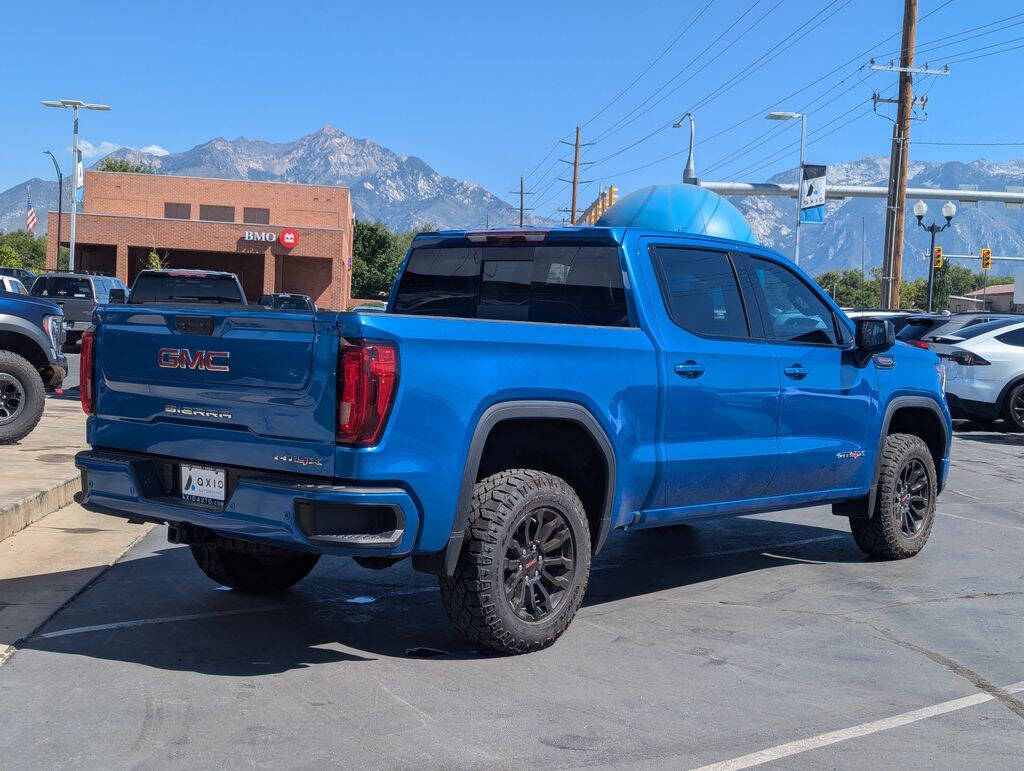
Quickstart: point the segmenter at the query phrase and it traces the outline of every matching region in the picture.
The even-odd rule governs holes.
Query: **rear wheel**
[[[902,559],[916,555],[926,544],[934,523],[937,491],[937,477],[931,453],[922,439],[913,435],[896,433],[886,437],[881,459],[875,507],[870,519],[850,517],[850,527],[856,543],[865,554],[882,559]]]
[[[581,604],[589,577],[591,550],[589,528],[584,508],[574,490],[561,478],[534,470],[518,469],[497,473],[476,484],[466,539],[453,576],[440,578],[443,602],[448,616],[461,634],[471,641],[502,653],[522,653],[549,646],[565,631]]]
[[[42,415],[45,401],[45,390],[40,376],[31,363],[19,355],[8,351],[0,351],[0,445],[18,442],[30,433],[37,425]]]
[[[1003,409],[1003,417],[1008,427],[1016,431],[1024,431],[1024,383],[1019,383],[1013,388],[1007,396]]]
[[[320,555],[294,551],[257,543],[223,538],[214,538],[190,546],[193,556],[200,569],[213,581],[243,592],[254,593],[265,593],[283,590],[289,588],[305,577],[317,563]]]

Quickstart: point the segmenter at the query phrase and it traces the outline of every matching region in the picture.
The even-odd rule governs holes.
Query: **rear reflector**
[[[83,411],[87,414],[95,414],[95,381],[94,377],[95,359],[95,330],[89,329],[84,332],[81,340],[79,385],[80,389],[80,398]]]
[[[397,391],[398,371],[397,349],[393,343],[358,339],[344,341],[339,358],[337,390],[338,394],[337,427],[336,438],[338,443],[359,446],[375,445],[380,439]]]

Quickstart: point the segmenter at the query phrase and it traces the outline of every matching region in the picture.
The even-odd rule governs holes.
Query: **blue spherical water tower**
[[[625,196],[606,211],[596,223],[597,226],[618,227],[630,227],[713,236],[757,244],[757,240],[749,224],[735,206],[717,193],[691,184],[653,185],[641,188]]]

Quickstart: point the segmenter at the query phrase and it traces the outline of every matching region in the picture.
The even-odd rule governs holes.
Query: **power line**
[[[911,140],[909,144],[926,145],[949,146],[998,146],[1017,147],[1024,146],[1024,142],[962,142],[940,141],[927,141]]]
[[[974,56],[951,59],[946,63],[950,64],[955,64],[970,61],[1004,53],[1022,48],[1024,48],[1024,44],[1021,44],[997,51],[992,51],[988,53]],[[1024,40],[1024,36],[995,44],[974,50],[978,51],[1013,42]],[[971,53],[974,51],[965,51],[959,53]]]
[[[853,0],[831,0],[831,2],[792,32],[738,73],[707,94],[693,106],[689,108],[690,113],[706,105],[740,83],[748,77],[784,52],[783,46],[790,45],[803,37],[849,5]],[[603,157],[594,163],[602,163],[621,154],[646,141],[673,125],[671,121],[621,149]],[[840,7],[834,10],[824,19],[811,26],[812,22],[839,2],[843,3]],[[665,95],[659,102],[673,93],[677,88]]]
[[[738,25],[762,0],[757,0],[744,11],[716,37],[694,56],[670,78],[645,98],[629,112],[613,124],[603,132],[599,134],[595,141],[599,141],[615,133],[645,114],[662,100],[656,102],[643,112],[637,115],[637,111],[641,109],[678,78],[707,52],[713,48],[717,43]],[[684,84],[731,48],[751,29],[753,25],[743,32],[679,85]],[[773,11],[785,0],[779,0],[768,13]],[[767,12],[758,21],[762,20],[767,16]]]
[[[967,34],[1024,16],[1024,13],[1018,13],[1001,19],[928,41],[917,47],[916,53],[921,53],[961,43],[971,39],[997,33],[1006,29],[1024,24],[1024,21],[1013,23],[974,35]],[[900,51],[891,51],[881,56],[894,56],[899,55]],[[961,38],[953,41],[952,38]]]
[[[602,114],[615,103],[648,73],[678,42],[712,5],[715,0],[708,0],[704,7],[685,25],[681,32],[672,39],[655,58],[625,87],[597,112],[581,125],[586,126]]]
[[[804,86],[791,93],[772,102],[766,107],[752,113],[746,117],[715,133],[696,142],[695,147],[719,137],[754,119],[761,117],[765,113],[783,102],[809,89],[853,63],[862,59],[873,51],[898,36],[902,33],[898,31],[883,39]],[[671,153],[654,160],[629,169],[605,175],[606,178],[625,176],[654,166],[687,153],[689,149],[685,148]],[[953,0],[946,0],[935,8],[919,18],[919,22],[924,20],[938,12],[953,2]]]

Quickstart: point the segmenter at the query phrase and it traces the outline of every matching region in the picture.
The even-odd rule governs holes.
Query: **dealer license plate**
[[[225,502],[226,476],[225,470],[207,467],[182,464],[180,468],[181,498],[191,502],[204,503],[221,503]]]

